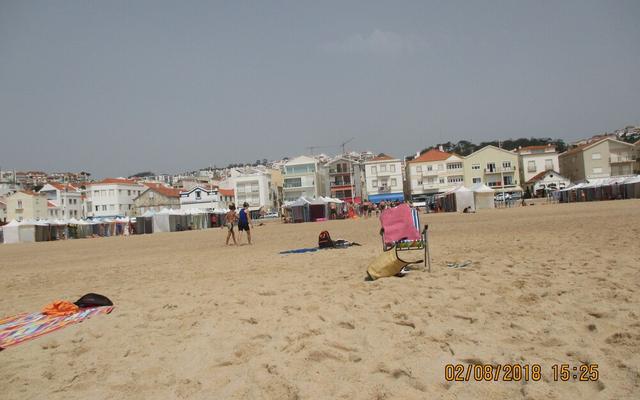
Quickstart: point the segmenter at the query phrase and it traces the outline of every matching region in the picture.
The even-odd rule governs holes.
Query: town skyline
[[[86,168],[96,176],[127,176],[140,170],[177,171],[215,163],[219,165],[307,153],[308,146],[337,146],[355,136],[349,147],[406,156],[434,143],[548,136],[570,141],[628,124],[640,125],[637,106],[640,102],[639,2],[635,1],[589,2],[571,0],[545,3],[482,2],[467,4],[444,2],[369,2],[301,4],[176,3],[157,1],[44,3],[28,1],[4,2],[0,7],[0,136],[0,164],[6,168],[79,171]]]

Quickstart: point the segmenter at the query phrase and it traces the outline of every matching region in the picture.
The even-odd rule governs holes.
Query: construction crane
[[[307,146],[306,148],[309,152],[310,155],[313,155],[315,149],[330,148],[341,148],[342,150],[342,154],[345,154],[346,145],[353,141],[356,138],[351,138],[337,146]]]
[[[340,145],[342,149],[342,153],[344,156],[345,152],[345,148],[346,144],[347,144],[353,141],[355,138],[354,139],[353,137],[348,140],[344,142]]]

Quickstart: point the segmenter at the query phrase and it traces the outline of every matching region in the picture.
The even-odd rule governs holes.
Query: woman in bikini
[[[226,245],[229,245],[229,239],[232,238],[235,245],[237,245],[237,243],[234,231],[234,226],[237,222],[238,216],[235,210],[236,208],[232,202],[229,206],[229,212],[225,216],[225,224],[228,230],[228,234],[226,240]]]

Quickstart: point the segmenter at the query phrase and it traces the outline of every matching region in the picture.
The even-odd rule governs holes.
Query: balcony
[[[382,187],[378,187],[378,193],[387,193],[391,192],[391,187],[389,186],[380,186]]]
[[[350,182],[330,182],[330,188],[343,187],[350,187],[354,185]]]
[[[624,163],[631,163],[636,161],[637,157],[633,155],[612,155],[608,158],[611,164]]]
[[[422,176],[436,176],[438,175],[438,171],[436,170],[430,170],[432,171],[427,170],[423,170],[422,172]]]
[[[515,167],[497,167],[493,169],[485,168],[484,171],[485,174],[494,174],[507,173],[511,173],[515,172]]]

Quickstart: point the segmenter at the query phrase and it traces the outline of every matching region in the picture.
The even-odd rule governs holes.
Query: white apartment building
[[[374,203],[378,203],[382,201],[400,201],[404,200],[403,175],[402,161],[384,154],[380,154],[364,163],[365,175],[365,185],[366,195],[369,201]]]
[[[264,208],[265,211],[274,209],[274,194],[272,190],[271,176],[268,171],[256,171],[244,173],[233,177],[236,203],[240,208],[245,201],[249,204],[249,209],[252,211]]]
[[[86,193],[86,200],[87,217],[106,217],[129,216],[135,215],[135,211],[134,199],[140,195],[146,188],[146,187],[132,180],[121,178],[108,178],[98,182],[92,183],[87,186]]]
[[[69,219],[74,218],[79,219],[85,217],[85,213],[82,195],[78,188],[70,184],[64,184],[51,182],[44,185],[38,192],[46,195],[49,203],[49,218]]]
[[[520,182],[524,183],[529,181],[541,173],[547,171],[558,171],[559,167],[558,154],[554,145],[550,144],[546,145],[521,147],[515,150],[519,157],[520,177]]]
[[[324,195],[322,188],[324,188],[323,179],[319,171],[318,161],[314,158],[303,156],[299,156],[287,162],[284,166],[283,187],[284,201],[293,201],[303,196],[309,198],[314,198]]]
[[[460,157],[454,154],[445,152],[438,149],[431,149],[407,163],[406,172],[408,187],[408,191],[412,202],[421,202],[430,201],[433,196],[464,184],[464,160]]]

